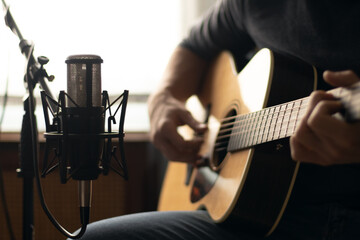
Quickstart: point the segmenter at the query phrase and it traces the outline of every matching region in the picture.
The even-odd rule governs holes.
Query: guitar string
[[[305,114],[304,110],[305,110],[307,106],[305,101],[298,106],[293,108],[288,108],[282,111],[269,113],[271,114],[256,115],[256,113],[244,114],[252,117],[222,124],[215,145],[215,151],[221,151],[225,150],[227,145],[231,137],[241,137],[237,140],[245,140],[245,143],[239,143],[244,147],[252,146],[252,145],[285,137],[291,136],[295,130],[297,123]],[[229,118],[236,119],[245,115],[238,115]],[[255,124],[251,120],[257,119],[261,119]],[[292,116],[295,111],[297,115],[295,119]],[[290,102],[281,106],[288,106]],[[228,122],[228,118],[221,122]],[[257,134],[247,135],[252,132]],[[239,127],[232,127],[236,124]],[[280,117],[282,120],[278,121]],[[359,100],[355,100],[357,103]],[[280,106],[275,106],[275,108]],[[260,111],[266,110],[264,109]]]
[[[255,117],[243,119],[236,121],[230,123],[222,124],[220,129],[219,132],[219,136],[225,137],[229,137],[233,135],[231,134],[225,134],[235,129],[236,133],[237,134],[247,132],[255,131],[262,128],[272,126],[276,126],[285,124],[290,123],[295,121],[297,120],[290,117],[288,118],[290,119],[280,122],[276,121],[276,122],[273,120],[277,120],[281,117],[285,119],[286,116],[290,116],[293,114],[289,113],[283,115],[271,113],[273,114],[261,115],[262,119],[256,122],[260,123],[261,124],[257,124],[256,128],[253,128],[249,129],[249,126],[253,126],[255,122],[250,122],[250,121],[255,119],[259,119],[260,118],[255,116]],[[301,114],[305,114],[304,111],[306,110],[306,106],[303,106],[292,109],[293,110],[299,110],[295,113],[301,112]],[[239,131],[236,131],[238,129],[243,129]],[[281,111],[285,113],[287,112],[285,111]],[[238,127],[233,127],[235,125]],[[266,123],[269,122],[269,124]]]
[[[255,128],[248,129],[248,127],[253,125],[253,123],[246,123],[241,126],[234,128],[228,128],[221,130],[221,134],[218,135],[215,145],[214,149],[217,151],[221,151],[227,148],[222,146],[227,145],[231,137],[238,136],[244,136],[249,133],[258,131],[257,133],[250,136],[254,139],[256,139],[255,142],[263,142],[267,140],[267,139],[272,140],[275,136],[282,137],[290,136],[293,132],[295,130],[296,122],[300,120],[297,118],[295,119],[291,118],[287,119],[289,120],[278,122],[279,117],[285,118],[285,115],[279,115],[275,116],[272,114],[264,115],[264,119],[258,122],[262,122]],[[301,117],[305,114],[304,110],[305,110],[304,106],[298,107],[299,111],[296,112],[297,116]],[[244,119],[236,122],[239,123],[249,121],[249,119]],[[265,138],[259,139],[258,136],[266,136]],[[232,131],[232,129],[242,129],[239,131]],[[245,140],[249,140],[249,134]],[[254,143],[254,140],[250,140],[250,143]],[[229,132],[234,132],[236,133],[225,134]],[[288,132],[291,128],[292,132]],[[269,116],[271,115],[273,115],[270,119]],[[285,135],[280,133],[284,133],[285,130]],[[270,122],[268,124],[264,122]],[[284,129],[285,124],[287,126]],[[249,145],[249,144],[245,144],[245,146]],[[271,139],[268,138],[271,137]]]
[[[273,113],[274,114],[263,115],[251,118],[244,119],[238,120],[239,121],[223,124],[222,123],[219,133],[221,134],[233,129],[246,128],[246,127],[254,125],[254,123],[252,122],[248,122],[251,120],[260,119],[262,116],[262,120],[256,122],[260,122],[263,123],[270,120],[277,119],[281,117],[286,118],[284,117],[293,115],[290,113],[286,113],[284,110],[285,114],[283,115],[277,114],[277,115]],[[306,110],[306,106],[302,106],[304,107],[293,108],[296,110],[299,109],[298,113],[299,112],[303,112]],[[254,129],[250,129],[250,131],[258,129],[256,128]],[[282,123],[286,123],[290,121],[285,121]],[[234,125],[238,125],[237,127],[233,127]],[[291,118],[288,119],[291,121]],[[272,122],[274,121],[269,121]],[[265,122],[264,120],[265,118]]]
[[[299,112],[303,110],[307,107],[308,100],[309,99],[305,98],[294,101],[293,103],[302,101],[300,105],[290,108],[276,112],[275,111],[270,113],[261,115],[257,114],[266,110],[271,111],[270,109],[281,108],[281,106],[287,106],[291,104],[291,102],[261,110],[256,112],[238,115],[230,117],[224,118],[222,122],[219,134],[225,133],[229,131],[230,128],[235,130],[241,128],[246,129],[245,132],[253,131],[257,130],[259,126],[254,129],[255,128],[248,129],[248,125],[249,126],[255,125],[250,121],[253,120],[260,119],[261,123],[271,120],[277,119],[280,117],[284,118],[290,115],[291,116],[296,109]],[[284,121],[279,124],[289,123],[288,121]],[[230,121],[238,118],[241,120],[235,121]],[[356,108],[350,108],[356,112]],[[353,102],[355,103],[360,101],[360,99]],[[252,116],[247,118],[242,118],[246,116]],[[234,128],[235,124],[240,126]],[[356,104],[350,104],[353,105],[357,108]],[[239,133],[243,133],[244,131],[240,131]],[[270,121],[271,123],[274,121]],[[291,120],[291,118],[288,119]]]
[[[299,99],[286,103],[274,106],[254,112],[224,118],[221,122],[221,127],[214,146],[215,151],[222,151],[227,150],[228,143],[231,137],[240,137],[242,141],[246,137],[244,147],[250,146],[254,144],[284,137],[291,136],[295,130],[297,123],[305,114],[306,107],[310,97],[304,97],[306,98]],[[348,91],[347,93],[341,92],[341,88],[340,88],[327,91],[338,97],[342,95],[341,99],[350,94]],[[248,134],[252,132],[257,133],[251,135],[252,139],[249,140]],[[257,119],[261,119],[255,125],[255,129],[253,120]],[[296,115],[295,119],[292,117],[294,112]],[[267,113],[261,115],[261,113],[267,111]],[[280,117],[283,120],[278,121]],[[281,110],[276,111],[276,108]],[[237,127],[232,127],[237,124]],[[257,137],[262,136],[262,139]],[[241,119],[236,121],[235,119]],[[290,128],[292,132],[289,132]]]
[[[241,142],[240,141],[241,146],[247,146],[254,145],[251,143],[261,143],[285,137],[290,136],[292,135],[295,129],[291,124],[292,127],[285,130],[282,128],[278,130],[272,130],[268,128],[263,128],[264,131],[260,131],[256,134],[246,136],[246,134],[251,132],[253,131],[246,131],[238,132],[234,134],[223,135],[217,138],[216,142],[214,147],[216,148],[221,147],[228,144],[229,141],[231,136],[236,136],[246,138],[242,140],[245,140],[249,142],[249,144],[245,144]],[[297,122],[295,121],[291,121],[290,123]],[[292,130],[289,132],[290,128]]]
[[[291,105],[293,105],[294,107],[286,109],[283,111],[281,112],[285,112],[286,110],[290,110],[298,107],[301,105],[297,105],[295,106],[295,104],[299,103],[304,105],[308,102],[309,98],[310,97],[306,97],[304,98],[303,98],[288,102],[288,103],[281,104],[273,106],[253,112],[249,113],[241,114],[234,116],[226,117],[222,119],[222,122],[230,121],[237,118],[252,115],[256,115],[254,114],[268,111],[271,111],[271,109],[275,109],[277,108],[281,109],[281,107]],[[271,112],[274,113],[276,112]]]
[[[228,117],[222,119],[222,122],[229,121],[230,121],[239,117],[249,115],[255,114],[261,112],[272,109],[279,108],[290,105],[290,104],[294,105],[299,102],[304,105],[308,102],[309,98],[310,97],[306,97],[299,99],[285,103],[269,107],[255,112],[242,114],[234,116]],[[345,89],[342,88],[338,88],[330,90],[327,92],[332,94],[337,98],[341,98],[343,99],[348,97],[350,98],[354,96],[356,96],[356,94],[360,94],[360,90],[356,89],[350,90],[348,90],[348,92],[341,91]],[[360,101],[360,98],[356,98],[356,100],[348,103],[357,103],[354,101]],[[355,107],[359,107],[355,104],[354,105]],[[289,110],[288,108],[284,111]],[[292,110],[293,108],[289,109]]]

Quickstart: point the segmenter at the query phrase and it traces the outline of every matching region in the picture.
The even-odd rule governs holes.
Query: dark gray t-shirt
[[[205,59],[210,60],[220,52],[226,50],[231,51],[240,69],[247,61],[246,54],[256,48],[268,48],[284,55],[295,56],[323,70],[328,69],[334,70],[347,69],[353,69],[358,73],[360,69],[360,1],[308,0],[225,0],[217,3],[215,7],[204,16],[203,20],[194,26],[189,35],[181,44]],[[337,201],[343,204],[355,207],[360,207],[360,165],[356,164],[325,167],[302,163],[293,193],[295,201],[311,202]],[[320,87],[326,88],[325,83],[320,83]]]

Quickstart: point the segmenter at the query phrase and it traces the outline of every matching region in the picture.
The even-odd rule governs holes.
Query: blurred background
[[[151,144],[148,137],[149,126],[146,102],[148,96],[156,87],[172,51],[187,33],[189,29],[216,0],[104,0],[100,1],[88,0],[64,0],[60,1],[38,0],[8,0],[6,2],[24,38],[31,41],[35,44],[34,56],[46,56],[51,60],[46,66],[47,73],[55,76],[55,80],[48,85],[56,98],[60,90],[66,90],[66,67],[65,60],[69,55],[80,54],[97,54],[105,61],[102,65],[102,89],[108,91],[111,96],[119,96],[126,88],[130,93],[129,101],[125,121],[125,151],[129,169],[129,181],[125,182],[122,178],[112,173],[94,182],[94,196],[91,221],[135,212],[156,210],[158,196],[167,162]],[[16,239],[22,239],[22,180],[17,177],[16,170],[19,166],[18,148],[23,110],[22,100],[25,93],[23,81],[25,60],[19,49],[19,41],[2,20],[0,27],[0,113],[1,120],[0,131],[0,159],[2,178],[0,187],[5,194],[0,200],[0,239],[10,239],[4,213],[4,196],[8,205],[11,223]],[[70,181],[67,185],[60,184],[59,177],[56,172],[42,180],[46,200],[53,213],[64,226],[73,231],[80,227],[76,183]],[[35,239],[66,239],[51,224],[42,211],[35,191],[34,219]],[[44,122],[41,101],[37,101],[37,108],[36,112],[39,132],[44,132]],[[40,157],[42,157],[45,142],[40,133]],[[40,89],[35,89],[35,95],[39,96]]]

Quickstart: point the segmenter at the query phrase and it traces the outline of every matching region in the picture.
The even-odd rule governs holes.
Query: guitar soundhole
[[[237,113],[236,110],[231,110],[227,115],[222,122],[216,141],[211,162],[212,167],[206,166],[199,167],[196,173],[194,183],[191,190],[191,194],[190,199],[192,203],[196,202],[203,198],[211,189],[215,184],[219,175],[221,169],[221,165],[227,154],[227,148],[230,137],[231,131],[235,121],[235,117]]]
[[[230,138],[232,129],[233,128],[237,113],[235,109],[232,109],[226,116],[223,120],[216,140],[214,149],[213,154],[212,162],[214,167],[218,168],[220,167],[228,152],[229,151],[227,151]]]

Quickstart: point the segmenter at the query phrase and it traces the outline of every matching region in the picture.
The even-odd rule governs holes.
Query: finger
[[[323,121],[319,120],[319,126],[316,127],[316,131],[321,141],[327,144],[327,145],[323,150],[319,149],[319,151],[325,151],[327,154],[327,158],[334,163],[341,163],[360,162],[360,137],[360,123],[349,124],[331,117],[327,120]]]
[[[306,112],[300,123],[297,127],[295,133],[306,131],[309,131],[308,128],[307,122],[314,109],[319,102],[325,99],[334,99],[334,97],[330,94],[327,93],[323,91],[314,91],[310,96],[310,100],[306,110]]]
[[[296,143],[301,145],[302,147],[314,152],[317,150],[318,146],[321,141],[320,140],[311,130],[311,129],[306,126],[306,124],[305,124],[299,128],[294,134],[291,138],[291,141],[293,141]],[[297,157],[299,154],[298,152]]]
[[[200,137],[194,138],[190,140],[186,140],[178,133],[177,129],[178,125],[175,123],[170,121],[163,125],[163,126],[161,130],[161,135],[171,144],[180,152],[190,152],[197,151],[204,140]]]
[[[290,138],[291,152],[291,156],[294,161],[299,161],[303,163],[309,163],[321,165],[325,166],[330,164],[330,162],[328,162],[328,158],[322,154],[324,152],[315,151],[319,149],[314,150],[310,149],[306,146],[301,143],[297,138],[293,137]]]
[[[188,162],[193,162],[197,158],[197,154],[199,150],[201,144],[201,140],[195,139],[190,141],[186,141],[180,136],[176,130],[176,127],[172,127],[172,123],[171,125],[170,122],[165,122],[162,126],[160,130],[155,133],[153,141],[154,146],[158,148],[164,155],[168,159],[173,161]]]
[[[347,129],[346,123],[333,117],[333,114],[337,113],[343,109],[343,104],[339,101],[332,101],[324,100],[317,104],[313,111],[310,115],[307,121],[307,124],[311,130],[315,132],[320,136],[324,136],[332,138],[336,138],[344,133],[344,129]]]
[[[332,71],[328,70],[324,72],[323,75],[324,80],[330,84],[335,87],[342,87],[349,86],[359,81],[360,81],[359,77],[351,70],[337,71]]]
[[[295,155],[298,157],[304,158],[302,161],[313,162],[322,165],[339,164],[354,161],[353,155],[354,144],[358,138],[354,134],[357,128],[353,125],[351,126],[343,121],[337,119],[332,116],[335,113],[339,112],[343,107],[340,101],[333,101],[325,100],[317,104],[314,110],[311,114],[307,122],[307,125],[309,129],[307,132],[300,132],[297,140],[308,149],[312,151],[310,155],[308,151],[306,159],[304,157],[307,154],[299,152]],[[318,160],[316,160],[312,157],[314,154],[323,157]],[[294,151],[300,151],[298,146]],[[350,153],[348,158],[345,154]],[[353,130],[349,128],[353,126]]]
[[[199,151],[180,151],[170,142],[165,141],[161,146],[161,149],[160,149],[165,156],[166,157],[171,161],[182,162],[190,163],[192,164],[196,162],[197,160],[201,158],[197,153]]]
[[[323,91],[316,91],[311,94],[310,101],[308,106],[307,111],[304,117],[298,126],[294,134],[290,139],[291,143],[291,150],[292,156],[294,160],[306,162],[311,162],[315,163],[315,160],[319,164],[325,160],[325,153],[320,152],[318,153],[318,149],[321,144],[321,140],[318,137],[308,125],[308,120],[312,114],[314,109],[319,103],[325,99],[335,99],[332,95],[327,93]]]
[[[310,101],[307,110],[307,116],[310,116],[311,112],[313,112],[313,110],[317,105],[320,102],[326,100],[335,100],[335,98],[333,95],[321,90],[319,90],[311,93],[310,97]]]
[[[194,130],[196,134],[200,134],[205,132],[207,129],[207,128],[206,124],[200,122],[195,119],[189,111],[185,111],[184,114],[181,115],[182,122],[184,125],[188,125],[190,127]]]

